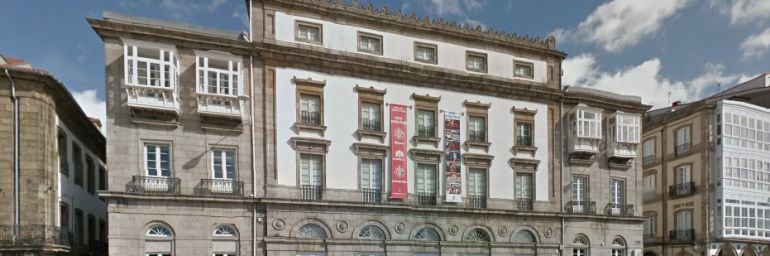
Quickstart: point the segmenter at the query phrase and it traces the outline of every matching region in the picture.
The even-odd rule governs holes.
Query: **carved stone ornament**
[[[406,230],[406,225],[402,222],[398,222],[400,223],[396,223],[394,226],[395,231],[400,234],[405,232]]]
[[[503,226],[498,229],[498,235],[502,237],[508,236],[507,235],[507,231],[508,233],[507,227]]]
[[[344,221],[340,221],[336,224],[336,228],[338,232],[342,233],[347,232],[348,228],[348,223]]]
[[[459,230],[459,229],[456,225],[452,225],[451,227],[450,225],[449,231],[448,229],[450,235],[454,235],[453,236],[457,234]]]
[[[277,219],[273,221],[272,226],[275,230],[283,230],[285,228],[286,224],[284,220],[282,219]]]
[[[549,227],[545,228],[545,229],[543,233],[544,237],[549,238],[550,238],[553,232],[551,228]]]

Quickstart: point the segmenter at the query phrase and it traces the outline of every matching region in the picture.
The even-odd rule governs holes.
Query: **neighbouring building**
[[[235,33],[106,12],[101,19],[87,20],[105,43],[108,144],[107,153],[111,171],[110,190],[102,194],[108,200],[110,255],[518,255],[640,255],[642,250],[641,170],[641,115],[649,109],[637,98],[577,87],[561,88],[561,63],[567,54],[555,49],[555,38],[533,38],[407,15],[396,10],[332,1],[249,0],[250,33]]]
[[[715,255],[722,256],[755,255],[770,255],[770,140],[770,74],[763,74],[755,78],[702,100],[686,104],[676,103],[669,107],[651,111],[644,117],[643,150],[643,180],[644,216],[650,219],[644,223],[645,255]]]
[[[22,60],[0,56],[0,129],[0,140],[4,144],[0,149],[0,165],[5,172],[0,182],[0,255],[106,255],[107,223],[106,203],[98,198],[97,191],[106,189],[108,172],[105,163],[105,139],[91,118],[87,117],[65,86],[44,70],[34,68]]]

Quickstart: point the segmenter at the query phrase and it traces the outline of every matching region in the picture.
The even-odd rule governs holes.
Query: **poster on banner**
[[[446,170],[446,187],[446,202],[461,202],[462,184],[461,153],[460,126],[460,114],[455,112],[444,112],[444,134],[445,148]]]
[[[408,192],[407,185],[407,136],[406,132],[407,126],[407,106],[394,104],[390,104],[390,128],[391,176],[391,199],[399,199],[403,200],[407,199]]]

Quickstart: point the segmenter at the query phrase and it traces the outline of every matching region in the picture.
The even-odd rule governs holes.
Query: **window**
[[[322,136],[325,130],[324,123],[324,93],[325,81],[321,81],[309,79],[300,79],[296,77],[292,79],[296,86],[296,120],[295,127],[299,129],[306,129],[320,131]]]
[[[436,45],[421,43],[416,42],[414,49],[414,57],[415,61],[434,64],[437,64],[437,47]]]
[[[311,23],[302,21],[296,21],[295,32],[296,30],[295,40],[297,41],[317,44],[321,44],[323,40],[322,37],[322,24]]]
[[[361,172],[361,188],[364,190],[377,191],[378,194],[381,190],[382,182],[382,159],[361,159],[361,164],[360,168]]]
[[[59,226],[63,229],[61,230],[65,230],[69,231],[70,221],[70,212],[69,205],[63,202],[60,203],[59,214]]]
[[[469,168],[468,177],[468,196],[471,197],[482,198],[486,198],[486,169],[478,168]]]
[[[573,124],[576,128],[575,132],[576,132],[577,137],[586,138],[602,139],[601,128],[601,115],[600,113],[584,110],[577,110],[576,115],[576,120]]]
[[[652,175],[647,175],[643,177],[643,198],[646,200],[650,200],[654,198],[656,193],[656,177],[653,173]]]
[[[88,236],[88,242],[89,244],[97,240],[96,233],[96,219],[94,215],[88,214],[87,220],[88,224],[87,232]]]
[[[611,204],[617,205],[621,205],[625,204],[625,184],[624,180],[616,179],[612,179],[610,183],[610,200]]]
[[[320,188],[323,184],[323,158],[321,155],[309,154],[300,154],[300,185],[305,186],[311,186]]]
[[[684,231],[691,230],[692,228],[692,211],[690,210],[684,210],[676,213],[676,230],[679,231]]]
[[[533,65],[532,63],[526,62],[514,61],[514,77],[521,78],[532,79],[534,78]]]
[[[357,239],[372,240],[385,240],[386,238],[385,231],[384,233],[383,229],[377,226],[373,225],[368,225],[364,227],[363,227],[359,233],[357,237],[359,238]]]
[[[516,122],[516,145],[519,147],[533,147],[532,127],[532,123],[528,122]]]
[[[643,165],[646,166],[651,166],[655,161],[655,139],[649,139],[644,141],[643,146]]]
[[[100,166],[99,169],[99,190],[106,190],[108,189],[107,182],[107,174],[105,168],[102,166]]]
[[[475,242],[491,242],[491,239],[488,233],[482,229],[478,228],[475,228],[471,230],[466,234],[466,241]]]
[[[74,237],[74,241],[76,245],[85,244],[84,233],[84,220],[83,211],[80,209],[76,209],[75,212],[75,226]]]
[[[537,240],[535,236],[531,231],[525,230],[521,230],[516,233],[514,241],[519,244],[533,244],[537,243]]]
[[[300,238],[309,238],[322,239],[327,238],[327,234],[324,228],[316,224],[304,224],[297,232],[297,236]]]
[[[88,194],[94,194],[95,190],[95,168],[94,163],[91,157],[86,157],[87,180],[87,186],[86,186]]]
[[[214,231],[213,236],[218,237],[235,237],[237,233],[233,227],[229,225],[219,225]]]
[[[435,195],[436,191],[436,178],[437,172],[435,164],[428,164],[418,163],[415,174],[415,192],[419,194],[430,195]]]
[[[612,241],[611,248],[611,256],[626,256],[625,251],[626,247],[625,242],[622,238],[618,237]]]
[[[82,187],[83,185],[83,161],[82,154],[80,146],[76,145],[73,141],[72,146],[72,147],[74,166],[74,176],[75,184],[76,184]]]
[[[171,230],[167,227],[163,225],[159,224],[154,224],[148,229],[145,235],[145,256],[171,256],[173,245],[173,234]]]
[[[587,201],[588,183],[588,178],[584,176],[573,176],[572,181],[572,200],[575,201],[581,202],[583,201]]]
[[[197,83],[197,93],[202,94],[208,94],[224,96],[236,96],[241,95],[241,62],[232,57],[209,57],[207,53],[196,57],[196,73],[198,78]],[[221,104],[229,103],[229,101],[223,101]]]
[[[170,237],[172,236],[172,232],[167,228],[161,225],[154,225],[149,228],[147,232],[147,236],[154,237]]]
[[[57,141],[59,157],[59,163],[60,171],[63,175],[68,176],[69,174],[68,151],[68,142],[67,137],[64,131],[60,128],[57,135]]]
[[[378,132],[382,131],[382,117],[381,104],[377,103],[365,102],[361,102],[361,128],[366,131],[374,131]]]
[[[653,216],[645,216],[648,218],[644,221],[643,226],[643,233],[645,240],[650,240],[655,236],[656,226],[656,218],[653,214]]]
[[[610,128],[612,136],[615,142],[621,143],[625,143],[636,144],[640,142],[640,118],[637,116],[623,115],[617,114],[614,119],[614,122]]]
[[[212,179],[228,179],[233,180],[237,179],[236,174],[236,163],[235,150],[231,149],[218,148],[214,148],[211,150],[212,158]]]
[[[691,127],[687,126],[689,127],[685,127],[679,128],[676,132],[676,147],[675,152],[678,156],[679,155],[683,154],[689,151],[691,144]]]
[[[483,53],[470,52],[466,52],[466,69],[469,71],[480,72],[484,73],[487,72],[487,55]]]
[[[124,80],[126,84],[135,86],[158,87],[171,88],[175,87],[177,80],[176,60],[173,50],[166,49],[158,47],[152,47],[138,46],[134,44],[126,44],[124,47],[124,64],[125,68],[124,73]]]
[[[486,121],[485,117],[477,116],[469,116],[468,121],[468,140],[474,142],[486,142]]]
[[[589,243],[587,238],[581,235],[578,235],[573,241],[573,256],[588,256],[588,249]]]
[[[417,131],[418,137],[436,137],[436,112],[432,110],[418,109],[417,112]]]
[[[358,51],[368,53],[382,55],[382,36],[363,32],[358,32]]]
[[[682,184],[689,183],[691,180],[691,166],[689,165],[683,165],[676,168],[675,179],[676,184]]]
[[[107,236],[108,238],[107,230],[107,226],[106,221],[100,219],[99,222],[99,241],[106,242],[107,242]]]
[[[145,165],[147,173],[147,176],[154,177],[170,177],[171,173],[170,150],[170,146],[167,144],[145,144]]]
[[[439,233],[435,229],[428,227],[424,227],[417,231],[414,238],[415,240],[430,241],[441,241],[441,237]]]
[[[321,97],[317,95],[300,94],[300,123],[308,125],[321,125],[322,116],[321,111]]]
[[[532,173],[527,173],[517,172],[515,176],[514,189],[514,198],[518,200],[532,200]]]

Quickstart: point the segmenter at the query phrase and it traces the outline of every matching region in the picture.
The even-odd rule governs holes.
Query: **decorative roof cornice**
[[[549,36],[544,39],[527,35],[519,35],[515,33],[510,33],[504,30],[495,30],[492,26],[487,26],[485,30],[481,25],[474,25],[467,23],[459,23],[453,20],[448,21],[441,18],[431,19],[429,16],[419,17],[413,12],[410,14],[403,13],[400,9],[389,9],[386,4],[380,8],[376,8],[370,3],[367,5],[359,4],[359,0],[353,0],[349,3],[341,0],[271,0],[274,2],[279,3],[283,6],[289,6],[299,8],[309,8],[315,10],[319,10],[357,17],[364,17],[373,18],[380,22],[386,21],[400,23],[406,26],[422,28],[435,32],[442,32],[454,35],[464,35],[477,40],[485,40],[504,44],[510,46],[522,46],[529,48],[544,50],[561,57],[566,57],[566,53],[556,49],[556,40],[554,36]]]

